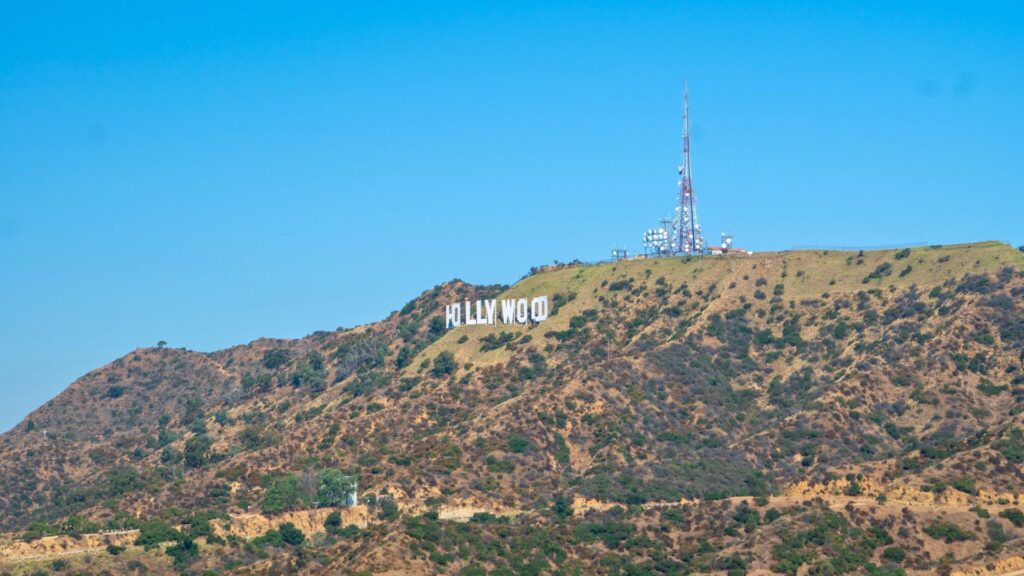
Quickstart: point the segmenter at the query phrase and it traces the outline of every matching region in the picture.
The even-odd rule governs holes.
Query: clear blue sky
[[[992,239],[1024,244],[1024,5],[1020,2],[620,2],[374,2],[360,3],[198,3],[4,2],[0,22],[0,303],[0,430],[7,429],[80,375],[134,349],[165,339],[173,346],[210,351],[263,336],[288,337],[378,320],[423,290],[455,276],[475,283],[513,282],[533,265],[560,259],[603,259],[615,243],[637,248],[641,232],[671,211],[674,198],[683,79],[689,79],[694,129],[694,179],[702,222],[710,236],[732,230],[741,246],[761,250],[825,244],[868,246],[912,242],[947,243]]]

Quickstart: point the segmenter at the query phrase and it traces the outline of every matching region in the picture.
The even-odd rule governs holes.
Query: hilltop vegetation
[[[247,573],[401,571],[473,574],[601,573],[606,574],[744,573],[753,568],[783,573],[867,574],[932,573],[1022,553],[1019,502],[1024,468],[1024,254],[1001,243],[868,252],[793,252],[697,259],[667,258],[541,269],[512,286],[474,286],[455,281],[433,288],[377,324],[311,335],[299,340],[265,340],[209,354],[164,348],[140,349],[83,377],[0,439],[0,524],[29,538],[156,522],[182,527],[179,537],[165,532],[176,571]],[[211,518],[336,505],[349,477],[356,480],[375,523],[354,531],[335,524],[315,536],[280,527],[251,542],[225,540],[204,527]],[[531,326],[467,326],[445,331],[444,304],[468,299],[543,296],[551,297],[551,318]],[[441,515],[462,508],[477,510],[467,524],[442,520]],[[945,509],[889,504],[900,498]]]

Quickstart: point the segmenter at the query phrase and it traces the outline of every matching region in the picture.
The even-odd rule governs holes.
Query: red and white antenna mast
[[[684,84],[683,146],[683,155],[682,162],[678,168],[679,177],[678,184],[679,192],[674,221],[673,253],[691,256],[703,254],[705,247],[700,225],[697,221],[694,190],[692,186],[690,152],[690,128],[688,112],[688,84]]]

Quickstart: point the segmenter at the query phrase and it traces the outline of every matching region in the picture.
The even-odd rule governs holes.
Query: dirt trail
[[[137,530],[94,534],[85,534],[77,538],[70,536],[46,536],[30,542],[18,540],[0,541],[0,562],[7,561],[24,561],[55,558],[64,556],[105,552],[108,545],[125,546],[132,546],[137,536]]]
[[[85,534],[75,537],[67,535],[47,536],[28,542],[12,537],[0,540],[0,563],[53,559],[69,556],[105,552],[108,545],[132,547],[138,535],[139,530],[124,530],[92,534]],[[324,521],[329,514],[336,510],[341,514],[343,526],[353,525],[366,529],[370,522],[369,510],[364,504],[338,509],[326,508],[288,512],[269,517],[258,514],[232,515],[228,521],[214,520],[215,531],[222,536],[233,535],[248,539],[262,535],[268,530],[289,522],[309,535],[324,531]]]
[[[964,567],[957,571],[952,572],[950,576],[1024,576],[1024,558],[1017,556],[1013,556],[1001,559],[984,566]]]
[[[14,563],[104,552],[109,544],[129,547],[134,545],[137,529],[97,534],[86,534],[77,539],[70,536],[49,536],[30,542],[24,542],[11,538],[0,540],[0,563],[9,562]],[[870,507],[897,513],[904,508],[933,512],[937,511],[966,512],[976,504],[958,499],[941,499],[929,502],[913,497],[879,502],[877,497],[868,495],[850,496],[839,496],[816,490],[792,490],[781,496],[768,497],[767,507],[791,507],[820,498],[832,509],[839,510],[849,506],[860,508]],[[334,509],[314,509],[290,512],[270,517],[257,514],[232,515],[229,521],[214,521],[216,532],[223,536],[231,534],[250,539],[264,534],[268,529],[275,528],[286,522],[291,522],[308,535],[323,532],[323,522]],[[529,509],[515,509],[504,505],[473,502],[472,504],[448,506],[438,512],[441,519],[466,522],[475,514],[485,512],[500,516],[513,516],[530,513]],[[1024,576],[1024,558],[1014,556],[998,560],[987,567],[965,566],[954,572],[952,576]],[[365,529],[373,521],[365,504],[350,507],[338,509],[342,516],[342,525],[353,524]],[[576,497],[573,502],[574,515],[583,515],[592,511],[604,511],[621,505],[616,503]],[[702,501],[682,499],[668,502],[650,502],[640,505],[644,510],[701,505]],[[741,502],[752,502],[754,497],[734,497],[722,501],[736,506]],[[404,506],[406,513],[422,512],[419,508]],[[1009,504],[995,509],[1013,506]]]

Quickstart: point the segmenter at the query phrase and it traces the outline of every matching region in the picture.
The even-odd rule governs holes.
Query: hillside
[[[379,323],[288,340],[264,339],[211,354],[164,348],[139,349],[84,376],[0,438],[0,525],[13,541],[70,538],[102,528],[130,530],[156,518],[178,526],[191,544],[175,564],[158,548],[66,556],[0,552],[0,574],[53,570],[55,558],[82,572],[235,573],[685,574],[690,573],[931,574],[973,568],[995,574],[1024,566],[1024,342],[1024,253],[999,242],[864,252],[804,251],[563,266],[537,271],[512,286],[475,286],[455,280],[428,291]],[[355,477],[369,520],[357,529],[314,533],[312,522],[301,546],[257,535],[238,526],[281,527],[281,514],[325,505],[320,487],[333,471]],[[533,326],[465,326],[444,330],[444,305],[458,300],[550,296],[552,317]]]

